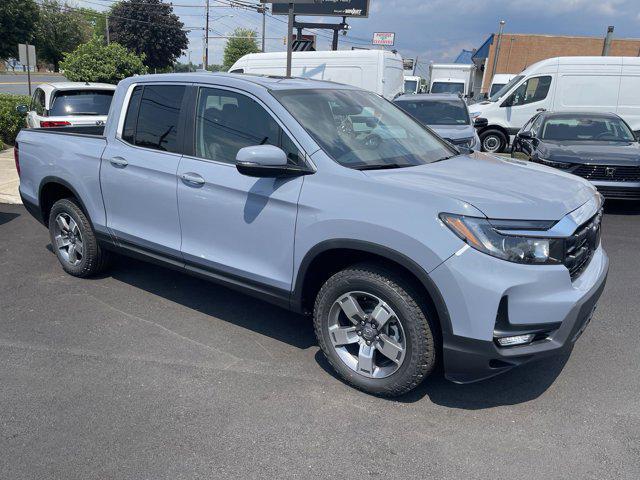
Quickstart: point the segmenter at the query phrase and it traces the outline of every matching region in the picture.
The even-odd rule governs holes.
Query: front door
[[[518,86],[516,90],[504,100],[500,107],[505,109],[505,115],[507,123],[511,128],[520,129],[530,119],[538,113],[549,109],[551,105],[551,89],[553,77],[549,74],[530,78]]]
[[[187,267],[234,280],[245,286],[258,288],[270,294],[286,295],[292,287],[293,247],[298,199],[304,177],[283,178],[253,178],[240,174],[235,167],[236,153],[243,147],[264,144],[280,146],[288,155],[291,162],[305,162],[302,153],[281,126],[259,101],[245,94],[229,89],[201,87],[197,94],[194,128],[193,155],[182,157],[178,173],[178,202],[182,231],[182,251]]]
[[[120,244],[153,250],[180,259],[180,225],[178,216],[176,186],[178,166],[181,158],[182,134],[179,128],[181,110],[186,87],[182,85],[168,85],[149,84],[142,86],[136,86],[131,92],[125,120],[116,140],[109,142],[103,154],[101,173],[102,192],[106,210],[107,226]]]

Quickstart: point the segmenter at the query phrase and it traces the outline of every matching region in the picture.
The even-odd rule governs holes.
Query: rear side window
[[[110,90],[72,90],[68,91],[59,91],[54,94],[51,104],[49,116],[80,116],[84,115],[88,116],[95,115],[103,116],[108,114],[109,109],[114,92]]]
[[[178,144],[178,123],[180,115],[180,110],[186,87],[179,85],[148,85],[136,87],[132,93],[124,123],[122,135],[122,139],[137,146],[175,153],[181,150]]]

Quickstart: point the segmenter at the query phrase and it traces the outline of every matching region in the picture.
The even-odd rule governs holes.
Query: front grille
[[[636,182],[640,181],[640,166],[625,166],[603,165],[581,165],[572,172],[572,173],[589,180],[629,182]]]
[[[614,199],[626,199],[635,200],[640,199],[640,188],[618,187],[608,187],[599,186],[598,191],[607,198]]]
[[[569,237],[565,241],[565,255],[564,264],[569,270],[572,279],[576,279],[586,268],[592,258],[595,251],[599,247],[601,233],[602,209],[598,213],[587,222],[581,226]]]

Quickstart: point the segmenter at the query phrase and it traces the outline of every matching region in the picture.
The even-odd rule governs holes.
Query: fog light
[[[504,347],[509,346],[522,345],[530,343],[533,339],[535,335],[533,334],[527,334],[523,335],[519,335],[506,337],[496,338],[499,345]]]

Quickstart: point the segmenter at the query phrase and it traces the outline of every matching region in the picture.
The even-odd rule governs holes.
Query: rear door
[[[182,253],[189,269],[222,276],[271,295],[288,296],[292,281],[294,232],[297,213],[297,202],[304,177],[282,178],[253,178],[240,174],[235,167],[236,154],[240,148],[262,144],[270,144],[282,147],[292,163],[304,162],[303,153],[267,108],[256,98],[244,92],[228,88],[202,86],[194,91],[193,135],[190,140],[191,155],[185,154],[179,166],[178,202],[182,232]]]
[[[177,84],[151,84],[132,86],[128,93],[129,101],[125,101],[126,114],[120,123],[115,141],[110,140],[103,154],[101,173],[101,187],[106,210],[107,226],[121,244],[152,250],[179,259],[181,239],[177,205],[177,171],[181,156],[182,144],[183,101],[185,97],[186,86]]]

